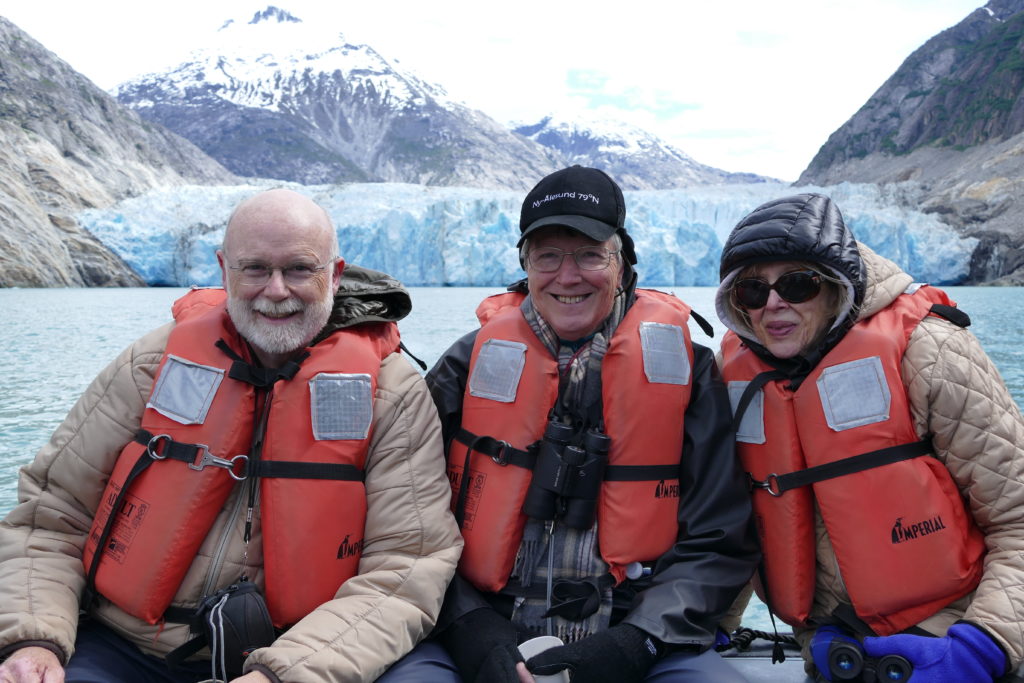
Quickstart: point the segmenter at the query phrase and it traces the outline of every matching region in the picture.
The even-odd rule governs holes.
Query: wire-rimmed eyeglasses
[[[246,263],[236,266],[229,265],[228,269],[238,272],[240,284],[252,286],[262,286],[267,284],[275,271],[280,271],[285,283],[295,286],[307,284],[333,264],[334,259],[323,264],[316,265],[297,263],[280,267],[274,267],[264,263]]]
[[[603,247],[594,245],[584,245],[572,251],[566,251],[553,247],[542,247],[531,250],[526,258],[528,266],[539,272],[548,273],[558,271],[565,257],[571,254],[580,270],[597,271],[607,268],[612,257],[620,251],[611,251]]]

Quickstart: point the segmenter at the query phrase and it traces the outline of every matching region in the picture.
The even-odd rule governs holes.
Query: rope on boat
[[[714,646],[716,651],[721,652],[734,648],[738,651],[744,651],[749,649],[751,642],[755,639],[760,639],[767,640],[782,645],[788,645],[799,649],[799,644],[793,636],[762,631],[743,627],[739,627],[732,635],[728,643]]]

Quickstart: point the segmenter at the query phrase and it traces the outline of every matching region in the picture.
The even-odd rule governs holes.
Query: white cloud
[[[117,0],[84,3],[79,0],[0,0],[0,12],[102,87],[109,88],[137,74],[175,64],[230,17],[246,17],[272,3],[307,21],[335,29],[352,42],[364,42],[499,120],[535,120],[547,112],[591,107],[650,129],[701,162],[732,171],[748,171],[793,180],[831,133],[854,113],[914,49],[936,33],[957,23],[978,5],[976,0],[800,0],[711,2],[635,0],[626,3],[597,0],[585,4],[527,0],[496,6],[465,0],[394,0],[384,3],[324,3],[320,0],[220,1],[181,0],[172,4]]]

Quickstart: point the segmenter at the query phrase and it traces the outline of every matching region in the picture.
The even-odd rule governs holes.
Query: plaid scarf
[[[600,416],[601,400],[601,363],[610,339],[625,315],[628,299],[627,293],[619,290],[613,300],[612,310],[599,330],[581,344],[562,341],[535,309],[530,295],[521,304],[522,313],[535,334],[558,361],[560,377],[559,395],[561,420],[576,427],[583,425],[589,416]],[[607,574],[608,566],[600,557],[596,522],[587,530],[573,529],[555,522],[551,535],[542,520],[528,519],[512,574],[522,586],[529,587],[535,580],[547,584],[549,594],[551,582],[560,579],[579,579]],[[601,597],[601,603],[597,612],[578,621],[570,621],[559,616],[545,617],[551,598],[521,598],[517,600],[512,617],[513,624],[532,637],[545,634],[558,636],[566,644],[608,628],[612,607],[612,589],[607,589]],[[588,424],[593,428],[604,425]]]

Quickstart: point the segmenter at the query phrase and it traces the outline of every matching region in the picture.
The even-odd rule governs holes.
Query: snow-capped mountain
[[[240,176],[282,179],[306,184],[375,181],[525,190],[546,173],[573,163],[604,168],[626,189],[665,189],[703,184],[765,181],[754,174],[725,172],[699,163],[646,131],[617,122],[584,122],[574,116],[571,124],[547,117],[535,124],[509,127],[449,97],[443,87],[425,80],[364,44],[349,43],[334,27],[310,26],[286,11],[271,6],[246,20],[226,22],[205,47],[192,53],[184,63],[167,72],[146,75],[118,86],[115,94],[124,105],[184,136]]]
[[[514,126],[513,131],[529,138],[559,154],[568,164],[579,164],[602,168],[618,181],[623,188],[635,190],[648,189],[661,189],[710,184],[765,182],[770,179],[750,173],[731,173],[699,163],[685,153],[646,131],[620,121],[604,119],[585,120],[578,116],[557,118],[549,116],[534,124],[521,124]]]
[[[115,90],[119,101],[189,139],[228,168],[241,176],[273,178],[304,183],[371,181],[520,188],[559,164],[542,148],[518,136],[485,115],[449,99],[443,88],[421,79],[380,55],[370,46],[349,43],[334,27],[310,26],[282,9],[269,7],[245,21],[228,21],[218,30],[208,46],[192,53],[186,62],[165,73],[149,74],[123,84]]]

